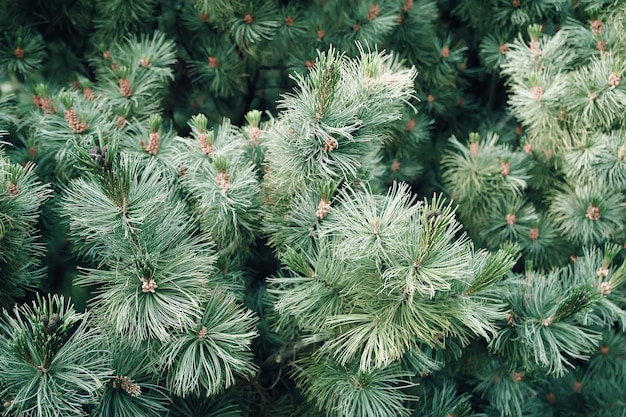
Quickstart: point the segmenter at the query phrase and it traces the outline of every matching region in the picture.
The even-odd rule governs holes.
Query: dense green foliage
[[[626,292],[626,112],[626,50],[626,6],[621,1],[583,0],[250,0],[0,0],[0,384],[0,413],[4,416],[368,416],[461,417],[626,416]]]

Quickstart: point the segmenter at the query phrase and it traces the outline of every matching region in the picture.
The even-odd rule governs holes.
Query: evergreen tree
[[[0,412],[4,416],[391,416],[625,416],[626,243],[626,91],[621,79],[625,72],[626,6],[617,0],[503,0],[499,1],[371,0],[167,0],[0,1],[0,345]]]

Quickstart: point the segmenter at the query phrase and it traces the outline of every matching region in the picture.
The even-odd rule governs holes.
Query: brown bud
[[[371,21],[378,17],[379,13],[380,13],[380,9],[378,4],[374,4],[370,6],[368,11],[367,18],[368,21]]]
[[[329,136],[325,138],[324,143],[324,148],[323,146],[324,151],[328,152],[332,152],[334,149],[338,148],[338,141],[334,138],[330,136]]]
[[[511,170],[510,163],[508,162],[503,162],[501,165],[501,169],[500,171],[501,175],[506,176],[510,174],[510,168]]]
[[[198,334],[198,339],[202,340],[205,339],[208,331],[207,327],[203,326],[202,327]]]
[[[525,153],[530,154],[532,153],[533,149],[533,148],[531,143],[527,142],[526,144],[525,142],[523,149]]]
[[[129,80],[125,78],[121,78],[119,81],[120,91],[122,95],[123,96],[127,98],[131,96],[132,92],[131,85]]]
[[[23,59],[25,55],[25,51],[23,48],[19,47],[18,47],[14,49],[13,53],[15,58],[21,60]]]
[[[601,282],[599,286],[599,290],[602,295],[609,295],[612,291],[612,286],[610,282]]]
[[[599,19],[595,19],[590,22],[590,26],[593,33],[596,34],[600,34],[604,31],[604,27],[602,21]]]
[[[326,217],[329,213],[331,208],[331,204],[329,200],[322,198],[318,204],[318,208],[316,212],[316,217],[320,219],[320,220]]]
[[[520,382],[523,378],[524,377],[524,373],[517,372],[513,372],[510,374],[512,379],[516,382]]]
[[[15,196],[16,198],[19,193],[19,188],[16,183],[11,183],[7,188],[7,193],[8,193],[10,197],[14,198]]]
[[[515,224],[516,222],[516,215],[513,213],[508,213],[506,216],[506,224],[510,226]]]
[[[149,292],[151,293],[155,293],[155,289],[159,287],[158,286],[153,278],[143,278],[141,279],[142,283],[142,292],[145,293]]]
[[[595,205],[589,205],[586,211],[585,217],[590,220],[595,221],[600,219],[601,217],[601,213],[599,207]]]

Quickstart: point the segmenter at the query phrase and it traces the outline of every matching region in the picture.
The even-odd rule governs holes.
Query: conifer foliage
[[[0,414],[7,417],[50,416],[216,416],[461,417],[626,416],[626,297],[626,200],[625,73],[626,7],[618,0],[505,0],[499,2],[412,0],[140,0],[0,1]]]

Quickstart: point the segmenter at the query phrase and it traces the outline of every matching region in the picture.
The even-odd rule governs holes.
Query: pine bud
[[[153,132],[149,134],[149,139],[148,143],[143,145],[144,149],[150,154],[155,156],[158,152],[160,144],[160,136],[159,132]]]
[[[513,311],[509,311],[508,315],[507,316],[507,325],[509,325],[511,327],[515,327],[515,317]]]
[[[318,204],[318,208],[316,212],[316,217],[320,219],[320,220],[324,218],[329,214],[331,207],[330,201],[326,199],[322,198]]]
[[[19,188],[16,183],[11,183],[7,188],[7,193],[8,193],[10,197],[14,198],[18,196],[19,192]]]
[[[145,293],[149,292],[151,293],[155,293],[155,289],[159,287],[158,286],[153,278],[143,278],[141,279],[142,283],[142,292]]]
[[[607,267],[603,266],[601,266],[597,271],[597,276],[602,279],[603,278],[607,277],[610,271]]]
[[[230,188],[230,176],[231,175],[226,172],[218,172],[216,176],[216,183],[221,189],[222,194],[225,195],[227,190]]]
[[[93,89],[89,87],[85,87],[83,90],[83,95],[87,100],[91,100],[95,99],[95,97]]]
[[[331,136],[327,136],[324,140],[324,148],[323,146],[324,151],[328,152],[332,152],[334,149],[338,148],[338,142],[335,138]]]
[[[506,220],[507,225],[511,226],[515,224],[516,222],[516,217],[515,213],[508,213],[505,218]]]
[[[23,48],[19,47],[18,47],[14,49],[13,53],[15,58],[21,60],[23,59],[25,55],[25,51]]]
[[[612,286],[610,282],[601,282],[599,286],[599,290],[602,295],[609,295],[612,291]]]
[[[198,339],[202,340],[205,339],[208,331],[207,327],[204,326],[203,325],[198,334]]]
[[[119,81],[120,91],[122,96],[127,98],[131,96],[132,94],[132,90],[130,81],[126,78],[120,78]]]
[[[593,33],[596,34],[600,34],[604,31],[604,27],[602,21],[599,19],[595,19],[590,22],[590,26]]]
[[[589,205],[586,211],[585,217],[590,220],[595,221],[599,220],[601,217],[601,213],[599,207],[595,205]]]
[[[380,12],[380,8],[378,4],[374,4],[370,6],[367,15],[367,20],[370,21],[371,21],[377,18]]]
[[[215,151],[215,147],[213,143],[213,131],[203,132],[197,135],[197,139],[200,145],[201,150],[205,155],[209,155]]]
[[[262,132],[260,128],[256,126],[251,126],[249,130],[249,141],[248,141],[250,145],[256,145],[260,144],[260,140],[261,138]]]
[[[130,379],[128,376],[118,376],[113,382],[113,388],[117,389],[121,389],[126,392],[130,395],[134,397],[141,395],[141,387]]]
[[[501,175],[506,176],[508,176],[510,173],[510,163],[505,161],[501,165],[501,169],[500,171]]]
[[[69,108],[64,111],[64,117],[73,133],[81,134],[88,130],[89,126],[86,121],[80,121],[76,110],[72,108]]]

